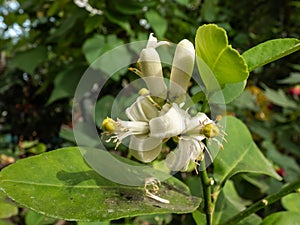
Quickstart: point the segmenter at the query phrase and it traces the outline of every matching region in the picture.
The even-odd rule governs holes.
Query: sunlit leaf
[[[299,214],[300,212],[300,193],[294,193],[287,195],[282,198],[281,201],[283,206],[286,210],[295,212]]]
[[[283,39],[276,39],[267,41],[256,46],[244,52],[242,55],[245,59],[247,63],[249,71],[251,71],[258,67],[259,67],[276,60],[299,50],[300,50],[300,40],[293,38],[285,38]]]
[[[295,212],[279,212],[270,215],[266,217],[260,225],[296,225],[300,225],[300,214]]]
[[[228,44],[228,39],[225,30],[213,24],[207,24],[199,27],[197,31],[195,40],[197,61],[200,75],[203,80],[207,74],[205,70],[203,70],[203,65],[204,63],[208,66],[218,82],[221,87],[225,84],[232,83],[241,82],[248,78],[249,73],[248,72],[246,63],[243,57],[239,54],[237,50],[233,49],[231,45]],[[204,80],[205,86],[206,84]]]

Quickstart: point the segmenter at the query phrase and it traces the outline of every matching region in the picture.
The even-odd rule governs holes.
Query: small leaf
[[[164,37],[167,30],[167,24],[168,26],[167,20],[160,15],[157,11],[153,10],[148,10],[145,15],[155,33],[155,34],[158,38],[162,38]]]
[[[73,96],[75,92],[77,86],[80,79],[83,75],[85,71],[86,67],[85,65],[82,65],[78,64],[80,65],[75,65],[71,66],[65,70],[61,71],[56,77],[54,81],[54,88],[48,100],[47,104],[49,104],[57,100],[64,98]]]
[[[0,218],[8,218],[10,217],[18,214],[18,207],[9,201],[8,197],[1,191],[0,192]],[[1,225],[1,221],[0,219],[0,223]]]
[[[46,217],[45,215],[40,214],[33,211],[30,211],[26,214],[25,219],[26,225],[43,225],[54,224],[56,219]]]
[[[186,213],[194,211],[198,206],[200,202],[199,198],[191,196],[185,190],[186,186],[178,180],[172,177],[167,180],[163,181],[157,194],[162,198],[170,200],[170,204],[165,204],[145,196],[144,187],[123,185],[106,179],[95,172],[85,162],[77,147],[70,147],[57,150],[20,160],[4,169],[0,173],[0,188],[4,190],[7,195],[15,201],[23,206],[48,216],[67,220],[86,221],[102,221],[146,214],[169,213]]]
[[[293,100],[289,99],[285,93],[280,89],[277,91],[273,90],[269,88],[265,87],[265,91],[264,93],[267,98],[272,102],[277,105],[283,107],[287,107],[291,108],[298,109],[298,105]]]
[[[213,217],[213,224],[216,225],[224,223],[227,220],[240,212],[244,209],[245,209],[245,202],[238,195],[236,191],[232,182],[231,180],[230,182],[226,183],[226,184],[221,192],[218,197],[215,210]],[[261,218],[254,214],[255,215],[251,215],[240,221],[237,225],[249,225],[258,224],[261,222]]]
[[[46,47],[42,46],[38,46],[40,47],[33,48],[22,52],[15,53],[17,54],[11,59],[9,63],[10,63],[9,66],[16,67],[30,74],[33,74],[35,70],[40,64],[42,62],[47,58],[47,51]]]
[[[295,212],[299,214],[300,212],[300,193],[294,193],[287,195],[282,198],[281,201],[283,206],[286,210]]]
[[[279,212],[270,215],[266,217],[260,225],[300,225],[300,214],[295,212]]]
[[[214,75],[221,87],[225,84],[230,83],[234,83],[243,81],[247,79],[249,74],[247,69],[247,65],[243,57],[239,54],[237,50],[233,49],[228,43],[228,39],[225,30],[221,28],[214,24],[210,24],[208,25],[204,25],[199,27],[196,34],[195,45],[196,43],[196,53],[198,66],[202,80],[206,75],[205,71],[202,71],[202,65],[201,61],[202,59],[210,69]]]
[[[267,41],[256,46],[244,52],[242,55],[245,59],[247,63],[249,71],[253,71],[255,68],[259,67],[288,55],[299,50],[300,50],[300,40],[293,38],[286,38],[284,39],[276,39]]]
[[[238,173],[244,172],[259,173],[265,174],[273,177],[281,181],[281,177],[277,174],[272,165],[265,157],[261,152],[253,141],[250,133],[246,126],[241,121],[236,118],[230,116],[226,116],[221,122],[226,123],[226,130],[227,135],[225,137],[227,141],[223,143],[224,149],[219,151],[214,161],[214,176],[220,186],[224,185],[224,184],[229,178]],[[212,142],[208,147],[214,153],[218,147],[216,143]]]
[[[290,76],[284,79],[278,81],[278,83],[283,84],[299,84],[300,82],[300,73],[298,72],[293,72],[295,73],[291,73]]]

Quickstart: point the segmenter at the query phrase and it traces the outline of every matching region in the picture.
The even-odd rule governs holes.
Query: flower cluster
[[[170,138],[174,138],[178,141],[178,145],[176,149],[172,151],[167,155],[166,162],[169,169],[174,171],[187,170],[190,161],[196,162],[203,160],[204,152],[208,150],[203,142],[206,139],[213,139],[222,147],[221,143],[215,138],[222,134],[213,120],[209,119],[206,114],[200,112],[196,115],[192,116],[185,110],[180,107],[185,100],[186,93],[194,67],[195,53],[193,44],[187,40],[183,40],[177,45],[172,65],[169,88],[164,82],[161,62],[156,48],[161,45],[170,44],[166,41],[157,42],[157,39],[151,33],[146,48],[141,51],[138,63],[138,69],[132,69],[144,79],[148,89],[141,89],[140,95],[132,105],[126,109],[125,113],[129,120],[125,121],[117,119],[116,121],[110,118],[106,118],[102,123],[102,127],[105,135],[110,135],[109,141],[113,140],[116,144],[116,148],[125,138],[130,136],[129,149],[134,157],[143,162],[151,162],[158,156],[161,151],[163,143]]]

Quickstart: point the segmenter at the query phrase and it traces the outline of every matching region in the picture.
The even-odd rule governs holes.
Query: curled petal
[[[156,37],[152,36],[155,34],[151,33],[150,33],[146,48],[156,48],[162,45],[169,45],[169,42],[165,41],[162,41],[158,42]]]
[[[127,108],[125,112],[128,118],[133,121],[142,121],[147,122],[152,118],[157,117],[159,113],[158,112],[157,108],[144,96],[141,96],[137,98],[137,100],[128,108]]]
[[[133,150],[140,151],[149,151],[154,149],[155,148],[156,148],[162,144],[162,140],[159,138],[150,137],[147,135],[133,135],[130,140],[129,148]]]
[[[144,79],[149,90],[151,94],[151,96],[160,97],[158,98],[166,99],[167,93],[167,88],[165,83],[164,82],[162,68],[161,61],[159,56],[157,52],[154,48],[146,48],[141,51],[139,61],[138,61],[143,79]]]
[[[172,65],[172,67],[170,79],[171,80],[170,84],[169,97],[171,101],[175,101],[184,97],[186,93],[194,67],[195,55],[195,50],[193,44],[189,41],[185,39],[184,39],[177,45]],[[177,102],[180,103],[181,101]]]
[[[197,161],[199,156],[202,152],[205,147],[205,145],[201,142],[197,141],[197,140],[190,137],[183,137],[185,138],[180,138],[179,141],[178,148],[168,154],[166,160],[167,165],[171,170],[176,171],[186,171],[191,160],[193,162]]]
[[[162,147],[162,143],[161,139],[149,137],[145,135],[141,135],[137,136],[132,136],[130,141],[129,148],[131,153],[134,157],[140,161],[147,163],[152,161],[158,156],[161,151]]]
[[[162,138],[160,139],[169,138],[181,134],[185,128],[186,119],[183,115],[184,111],[177,106],[177,104],[173,104],[171,108],[163,115],[152,119],[149,122],[150,136],[153,137]]]
[[[208,124],[209,123],[213,123],[213,121],[209,119],[209,118],[205,113],[199,112],[196,116],[192,117],[191,116],[187,122],[186,128],[184,132],[184,133],[193,134],[200,134],[202,129],[203,129],[204,125]]]

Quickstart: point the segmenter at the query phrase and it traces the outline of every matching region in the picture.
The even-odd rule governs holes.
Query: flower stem
[[[212,225],[214,206],[214,205],[212,201],[211,194],[211,183],[207,173],[205,162],[205,160],[202,160],[201,164],[202,168],[202,170],[200,173],[201,179],[203,186],[204,205],[204,210],[206,215],[206,219],[207,225]]]
[[[277,201],[283,197],[284,196],[289,194],[293,192],[297,189],[300,188],[300,179],[297,180],[287,185],[278,192],[270,195],[263,199],[253,204],[249,207],[235,216],[230,219],[226,222],[221,225],[234,225],[238,223],[238,222],[252,214],[265,207]]]

